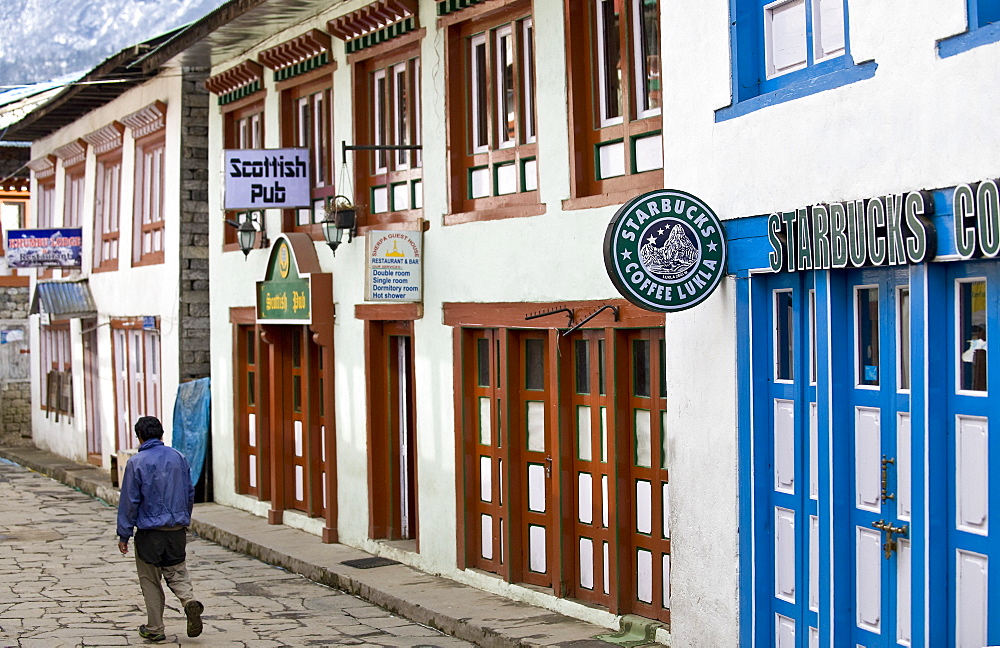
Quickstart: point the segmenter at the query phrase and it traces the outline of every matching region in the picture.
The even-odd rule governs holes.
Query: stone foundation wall
[[[29,382],[5,382],[0,389],[0,447],[10,447],[29,446],[33,445],[31,431],[31,398]]]

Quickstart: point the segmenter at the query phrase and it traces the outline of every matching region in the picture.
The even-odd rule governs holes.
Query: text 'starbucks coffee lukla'
[[[693,195],[678,190],[664,189],[647,193],[632,199],[616,212],[607,229],[604,242],[604,261],[612,282],[626,299],[647,310],[665,312],[684,310],[704,301],[715,289],[726,270],[726,243],[723,229],[717,216],[708,205]]]

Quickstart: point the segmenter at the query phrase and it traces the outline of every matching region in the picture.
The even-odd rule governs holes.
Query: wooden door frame
[[[103,446],[101,416],[99,409],[100,399],[98,368],[95,363],[98,356],[98,341],[96,320],[83,320],[84,329],[81,333],[81,342],[83,350],[83,359],[84,405],[86,412],[84,417],[87,439],[87,462],[93,465],[102,466]],[[91,451],[91,438],[92,434],[96,440],[98,447],[96,453]],[[88,342],[92,343],[92,355],[88,351]]]
[[[468,451],[475,413],[466,403],[467,385],[474,384],[475,349],[468,344],[469,330],[487,328],[497,331],[502,359],[509,356],[507,341],[512,329],[547,331],[549,344],[547,361],[551,362],[548,378],[555,387],[555,406],[548,409],[552,433],[558,441],[552,446],[553,474],[560,476],[552,485],[551,502],[553,509],[562,508],[563,512],[553,511],[552,532],[563,539],[568,532],[565,502],[573,490],[563,485],[562,472],[573,463],[567,460],[566,453],[573,452],[572,443],[564,432],[569,420],[557,390],[564,360],[558,359],[563,330],[570,328],[562,311],[571,311],[576,322],[606,306],[615,306],[616,314],[609,309],[595,315],[588,328],[604,328],[606,337],[605,358],[608,375],[607,391],[616,425],[628,424],[627,414],[616,405],[619,391],[628,387],[630,365],[616,366],[613,361],[623,344],[619,337],[632,329],[653,328],[664,329],[665,315],[644,310],[622,299],[608,300],[541,303],[510,302],[498,303],[447,303],[443,305],[445,325],[453,327],[454,363],[453,367],[456,444],[457,567],[461,570],[474,566],[476,521],[468,512],[470,488],[479,488],[469,481],[475,473],[475,453]],[[614,452],[614,463],[609,468],[609,524],[612,540],[609,550],[609,564],[619,570],[625,557],[618,548],[618,514],[631,510],[617,498],[628,495],[628,478],[627,454],[613,449],[614,431],[609,429],[609,451]],[[566,596],[571,588],[565,579],[575,573],[572,563],[576,553],[556,541],[557,548],[550,553],[549,560],[553,591],[558,597]],[[496,373],[504,410],[499,431],[505,448],[510,448],[508,434],[510,414],[508,363],[504,360]],[[612,578],[609,588],[612,602],[609,611],[616,614],[621,608],[621,592],[629,591]],[[508,555],[496,573],[507,582],[519,582]],[[509,459],[504,468],[504,502],[512,502]],[[510,537],[517,520],[515,514],[504,526],[504,546],[510,548]],[[550,316],[537,317],[538,312],[552,311]]]

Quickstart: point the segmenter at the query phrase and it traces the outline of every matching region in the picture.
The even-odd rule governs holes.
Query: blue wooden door
[[[911,613],[912,523],[911,489],[910,350],[910,319],[908,269],[861,269],[848,273],[841,303],[847,310],[840,321],[846,325],[839,352],[835,352],[831,365],[845,395],[846,406],[838,406],[834,413],[834,443],[848,450],[835,470],[839,475],[838,481],[849,486],[849,526],[839,528],[834,544],[848,544],[852,587],[838,595],[837,608],[852,620],[852,646],[910,646],[912,635]]]
[[[1000,436],[995,428],[1000,418],[1000,399],[995,395],[1000,387],[1000,367],[997,360],[1000,347],[1000,267],[991,261],[948,264],[945,286],[946,339],[941,346],[947,379],[943,391],[947,396],[947,406],[939,420],[947,434],[935,434],[932,426],[930,441],[936,455],[947,458],[942,470],[935,462],[929,467],[933,474],[937,469],[947,500],[944,514],[940,519],[947,530],[944,550],[939,552],[947,562],[947,588],[932,589],[931,606],[947,605],[949,622],[943,640],[960,648],[1000,644],[1000,522],[997,516],[1000,496]],[[932,552],[938,536],[932,536]]]
[[[815,294],[812,288],[812,274],[779,274],[757,282],[752,295],[753,322],[752,357],[754,381],[753,415],[755,422],[753,485],[756,500],[763,505],[754,525],[756,578],[755,644],[790,648],[817,645],[819,629],[819,531],[816,432]]]

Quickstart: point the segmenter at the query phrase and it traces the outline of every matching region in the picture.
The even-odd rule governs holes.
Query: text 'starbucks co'
[[[723,229],[716,215],[703,201],[687,193],[674,190],[658,190],[635,198],[620,209],[610,223],[605,238],[604,250],[605,264],[612,282],[629,301],[649,310],[664,312],[683,310],[701,302],[715,289],[725,271],[726,247]]]
[[[399,231],[372,231],[367,233],[368,253],[368,279],[366,283],[366,300],[386,302],[415,302],[422,300],[421,264],[422,258],[421,241],[421,232]]]

